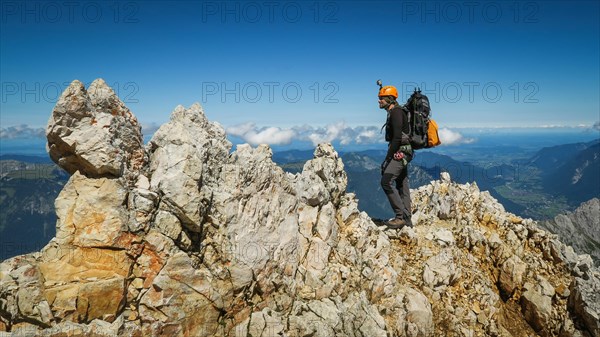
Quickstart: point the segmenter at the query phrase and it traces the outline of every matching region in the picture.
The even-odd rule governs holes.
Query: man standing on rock
[[[400,229],[406,226],[412,227],[411,216],[411,204],[408,174],[408,163],[412,160],[413,152],[408,138],[409,130],[408,116],[404,110],[397,101],[398,95],[397,89],[393,86],[381,86],[381,82],[378,81],[380,88],[378,96],[380,109],[385,109],[387,112],[387,120],[385,125],[385,140],[389,142],[388,149],[385,159],[381,166],[382,176],[381,181],[381,185],[396,216],[385,223],[389,228],[394,229]]]

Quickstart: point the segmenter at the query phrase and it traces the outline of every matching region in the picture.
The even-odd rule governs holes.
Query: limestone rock
[[[127,191],[118,180],[105,178],[93,179],[88,178],[75,171],[55,201],[57,217],[58,217],[56,239],[60,244],[70,244],[80,247],[112,247],[116,245],[123,231],[127,231],[127,224],[129,220],[127,211],[123,206],[127,196]]]
[[[552,305],[551,298],[532,290],[528,290],[522,295],[521,300],[522,308],[525,318],[533,327],[538,333],[546,336],[551,335],[547,329],[552,315]]]
[[[161,202],[165,204],[165,208],[172,210],[183,225],[193,232],[201,232],[203,220],[211,203],[212,191],[210,187],[216,179],[220,168],[226,161],[231,145],[225,138],[224,130],[219,125],[208,122],[200,105],[195,103],[189,109],[179,106],[172,112],[170,122],[161,126],[156,132],[150,141],[147,148],[150,158],[150,164],[149,168],[151,189],[162,195]]]
[[[94,319],[104,319],[107,314],[116,317],[123,306],[122,300],[125,292],[126,279],[132,264],[132,260],[124,250],[59,246],[52,242],[42,250],[41,260],[39,266],[41,277],[44,281],[43,286],[43,294],[49,305],[54,317],[72,320],[78,322],[89,322]]]
[[[513,255],[507,260],[502,264],[499,280],[500,286],[502,291],[505,292],[508,297],[512,296],[514,291],[522,286],[527,267],[517,256]]]
[[[425,268],[423,274],[423,280],[426,285],[431,288],[453,284],[459,277],[460,279],[461,272],[454,262],[452,249],[445,249],[439,254],[428,259],[425,263]]]
[[[569,307],[584,321],[589,332],[595,337],[600,336],[600,279],[597,272],[587,279],[576,278],[571,285],[570,290],[570,296],[568,302]]]
[[[455,242],[454,236],[453,236],[452,232],[446,229],[440,229],[434,233],[434,237],[435,239],[440,245],[445,246],[454,246]]]
[[[3,313],[9,317],[3,317],[11,321],[17,321],[24,320],[44,326],[50,325],[54,320],[54,318],[47,302],[43,295],[43,286],[39,268],[37,264],[39,260],[39,254],[31,256],[18,256],[5,261],[0,266],[0,282],[2,286],[0,289],[0,307]]]
[[[90,177],[120,177],[127,173],[135,174],[142,166],[145,158],[142,143],[141,127],[134,116],[113,91],[102,79],[96,79],[86,91],[81,82],[76,80],[63,92],[56,105],[49,120],[46,132],[48,140],[47,148],[51,159],[71,174],[78,170],[83,174]]]
[[[598,266],[600,262],[600,251],[598,247],[600,244],[600,199],[595,198],[583,203],[573,212],[558,215],[554,219],[539,223],[542,227],[558,235],[561,241],[571,246],[580,254],[590,254]]]
[[[207,271],[195,270],[189,257],[183,251],[171,257],[159,274],[155,277],[151,287],[142,297],[140,301],[140,313],[143,324],[143,330],[145,335],[159,336],[167,333],[175,335],[202,336],[214,336],[217,331],[219,311],[223,309],[231,299],[231,293],[227,288],[221,289],[210,285],[213,281],[211,276]],[[218,288],[222,293],[216,292]]]
[[[429,301],[423,294],[413,289],[409,289],[404,297],[404,301],[406,310],[406,314],[405,318],[406,322],[405,333],[406,336],[430,336],[433,332],[433,315]]]
[[[301,197],[305,202],[311,206],[318,206],[322,205],[328,200],[332,200],[334,204],[338,204],[341,196],[345,191],[347,184],[347,176],[344,170],[343,164],[337,153],[330,144],[319,144],[315,151],[315,158],[305,164],[303,171],[297,183],[297,190],[302,191]]]

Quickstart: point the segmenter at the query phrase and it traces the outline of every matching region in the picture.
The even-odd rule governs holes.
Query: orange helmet
[[[393,96],[395,100],[396,99],[398,98],[398,93],[397,89],[393,86],[383,86],[379,91],[378,97],[379,96]]]

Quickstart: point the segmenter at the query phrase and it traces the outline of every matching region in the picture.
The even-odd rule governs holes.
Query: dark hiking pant
[[[405,219],[408,223],[411,219],[411,204],[407,164],[402,161],[392,160],[384,167],[382,167],[382,171],[381,186],[386,195],[395,214],[396,218]]]

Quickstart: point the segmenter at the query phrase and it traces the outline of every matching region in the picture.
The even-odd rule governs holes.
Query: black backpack
[[[410,131],[409,136],[409,140],[412,147],[415,150],[429,147],[428,142],[428,132],[429,118],[431,110],[429,101],[427,96],[421,93],[420,88],[415,88],[414,92],[409,98],[404,108],[408,115],[409,127]]]

